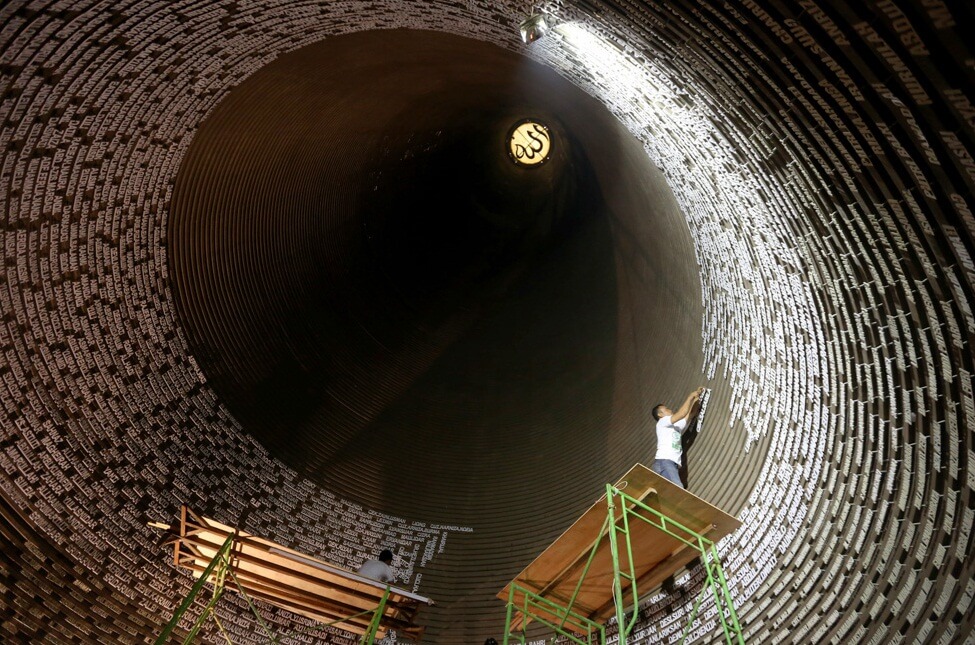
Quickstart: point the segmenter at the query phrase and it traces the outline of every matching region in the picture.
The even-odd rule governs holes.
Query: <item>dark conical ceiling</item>
[[[177,302],[193,353],[211,385],[238,422],[276,457],[308,478],[371,507],[404,516],[510,531],[507,510],[547,516],[566,506],[573,511],[606,478],[646,452],[648,411],[634,384],[659,389],[702,364],[699,278],[688,228],[662,177],[634,140],[597,102],[541,65],[490,44],[434,31],[385,31],[340,36],[278,58],[235,89],[203,123],[180,167],[173,196],[169,254]],[[547,123],[554,147],[549,161],[537,167],[518,166],[507,153],[507,136],[526,117]],[[548,485],[568,471],[576,473],[568,495],[525,503],[520,492]],[[624,258],[617,248],[634,240],[643,259]],[[655,365],[673,365],[677,373],[655,374]],[[647,182],[659,184],[658,197],[644,190]],[[605,190],[619,196],[612,205],[602,196]],[[652,234],[634,238],[641,225]]]
[[[720,545],[748,642],[966,642],[975,626],[973,365],[975,58],[968,40],[975,14],[969,3],[930,1],[543,2],[558,27],[528,48],[517,39],[524,3],[439,0],[355,2],[132,2],[108,6],[81,0],[7,4],[0,8],[0,128],[4,261],[0,282],[0,405],[0,640],[15,642],[144,642],[156,635],[192,584],[146,521],[173,520],[182,501],[220,520],[352,569],[381,546],[396,549],[399,584],[435,598],[439,605],[423,615],[430,643],[468,643],[499,635],[505,612],[495,593],[597,497],[603,484],[654,453],[648,410],[705,383],[713,390],[702,431],[686,454],[689,489],[741,518],[744,527]],[[668,642],[678,635],[703,576],[700,566],[678,575],[675,592],[649,594],[639,615],[638,642]],[[516,166],[503,148],[511,126],[528,117],[548,124],[553,156],[537,169]],[[245,603],[231,594],[217,609],[234,642],[258,642]],[[264,619],[283,635],[308,626],[288,613],[261,606]],[[695,642],[718,640],[706,604]],[[210,624],[202,640],[223,640]]]

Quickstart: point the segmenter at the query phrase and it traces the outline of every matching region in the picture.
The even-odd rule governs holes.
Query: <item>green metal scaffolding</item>
[[[571,598],[564,604],[544,597],[516,582],[510,585],[504,636],[504,645],[514,638],[524,645],[526,625],[532,619],[548,627],[558,634],[579,645],[606,645],[606,627],[573,609],[576,599],[603,540],[608,540],[612,558],[612,592],[618,631],[617,645],[626,645],[637,622],[640,593],[634,565],[634,547],[630,539],[630,526],[633,521],[644,522],[700,553],[700,560],[705,569],[705,583],[694,604],[680,642],[686,641],[703,601],[710,592],[716,604],[717,614],[727,645],[745,645],[743,635],[714,542],[611,485],[606,484],[607,515],[599,534],[589,551],[589,556]],[[520,632],[512,632],[511,624],[516,611],[522,615]],[[522,599],[519,604],[516,599],[519,595]]]
[[[259,613],[235,575],[233,569],[233,546],[236,535],[231,533],[227,538],[207,567],[202,573],[155,642],[155,645],[167,645],[173,631],[208,581],[212,583],[213,588],[211,597],[183,640],[183,645],[189,645],[196,637],[208,618],[212,618],[228,644],[232,645],[232,641],[220,622],[215,612],[215,606],[225,590],[228,576],[233,580],[236,590],[242,595],[267,637],[266,643],[279,643],[277,639]],[[369,614],[373,615],[371,622],[360,640],[360,645],[373,645],[390,593],[390,589],[388,585],[375,610],[369,610],[318,626],[314,632],[347,620]]]

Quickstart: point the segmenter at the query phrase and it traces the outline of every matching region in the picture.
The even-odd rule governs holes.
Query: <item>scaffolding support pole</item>
[[[726,642],[730,645],[736,642],[743,643],[740,624],[720,561],[716,547],[712,542],[710,549],[711,559],[710,566],[714,569],[712,577],[719,583],[711,587],[714,594],[719,617],[726,636]],[[709,566],[706,559],[705,566]],[[726,619],[725,612],[729,613]]]
[[[230,555],[236,535],[230,534],[195,583],[169,622],[155,641],[155,645],[166,645],[174,629],[207,582],[212,578],[214,589],[211,597],[183,640],[183,645],[189,645],[197,636],[207,618],[212,617],[229,643],[230,641],[216,617],[214,607],[222,596],[226,587],[228,575],[233,579],[234,583],[269,639],[266,643],[277,643],[277,640],[233,572]],[[384,613],[390,590],[388,585],[376,609],[345,618],[350,618],[369,613],[374,615],[360,642],[360,645],[373,645]],[[330,625],[341,621],[334,621],[324,626]]]
[[[745,645],[742,632],[716,547],[713,541],[612,485],[606,484],[606,521],[591,547],[589,557],[568,602],[554,600],[543,596],[555,582],[532,591],[512,580],[509,588],[503,645],[507,645],[513,637],[523,644],[525,640],[525,627],[530,620],[536,620],[578,645],[606,644],[605,626],[573,611],[574,603],[603,539],[608,537],[612,568],[611,594],[618,631],[617,645],[625,645],[637,623],[640,593],[631,530],[634,522],[641,521],[675,539],[686,547],[698,552],[705,571],[705,583],[691,611],[681,642],[687,639],[702,603],[709,593],[713,596],[726,644],[731,645]],[[521,631],[517,634],[510,631],[516,612],[521,613]]]
[[[385,606],[390,593],[390,587],[387,585],[384,593],[376,609],[372,620],[366,632],[360,641],[361,645],[373,645],[375,639],[375,635],[380,625],[381,619],[385,610]]]
[[[266,618],[266,605],[301,615],[320,624],[314,629],[290,630],[284,633],[309,634],[334,626],[351,634],[358,645],[371,645],[389,630],[400,630],[409,638],[422,638],[423,628],[413,621],[421,603],[434,604],[428,598],[352,572],[340,566],[299,552],[195,513],[184,504],[181,508],[178,532],[169,524],[152,521],[150,525],[171,531],[174,567],[189,569],[194,579],[187,597],[173,601],[180,606],[155,640],[155,645],[167,645],[184,640],[185,644],[217,629],[229,645],[233,639],[218,616],[220,599],[229,591],[239,594],[258,624],[246,629],[251,637],[263,637],[268,644],[279,643],[277,620],[284,619],[283,615],[273,614],[275,621]],[[205,586],[213,590],[210,599],[200,595]],[[173,632],[182,624],[192,623],[191,627],[179,630],[178,639]],[[215,625],[206,625],[211,617]]]
[[[524,625],[529,617],[546,626],[556,633],[579,645],[593,645],[593,637],[598,636],[598,645],[605,645],[605,630],[603,626],[573,611],[563,604],[547,599],[520,585],[512,585],[510,590],[503,645],[507,645],[513,636],[523,645],[525,641]],[[515,607],[526,617],[521,632],[516,633],[511,631],[511,618]],[[515,595],[521,595],[523,600],[519,608],[515,599]],[[579,634],[585,634],[585,640],[581,639]]]
[[[635,624],[639,608],[637,582],[632,573],[633,560],[631,543],[629,537],[629,517],[639,519],[699,552],[706,575],[706,583],[693,609],[681,641],[686,640],[702,600],[709,590],[713,594],[719,619],[726,641],[730,645],[745,645],[742,632],[714,542],[611,485],[607,484],[607,502],[609,516],[613,517],[616,497],[620,500],[623,527],[618,530],[615,523],[611,529],[611,534],[622,533],[625,537],[630,573],[626,574],[620,571],[618,559],[618,547],[613,546],[614,576],[614,602],[623,603],[619,579],[626,578],[631,581],[632,614],[629,623],[624,622],[626,608],[617,603],[616,612],[619,634],[618,645],[626,645],[626,639]]]
[[[211,574],[224,560],[232,545],[235,536],[231,534],[222,545],[213,559],[192,587],[190,592],[178,608],[169,622],[156,640],[154,645],[165,645],[171,633],[201,590]],[[212,598],[207,607],[201,615],[201,618],[207,615],[215,602]],[[193,635],[200,629],[195,622]],[[218,596],[216,587],[214,593]],[[198,623],[202,622],[198,619]]]

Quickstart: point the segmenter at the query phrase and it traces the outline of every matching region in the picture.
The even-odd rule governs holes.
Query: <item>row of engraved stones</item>
[[[754,633],[774,640],[809,633],[820,639],[832,633],[883,639],[893,620],[878,621],[878,615],[896,614],[900,634],[929,636],[933,630],[954,634],[972,600],[972,588],[960,582],[962,555],[972,536],[972,475],[959,469],[971,452],[971,351],[971,277],[950,263],[937,261],[947,250],[928,247],[934,236],[914,196],[930,188],[922,179],[913,191],[902,189],[898,123],[877,123],[848,108],[847,124],[785,57],[789,77],[775,82],[753,60],[737,55],[716,38],[721,61],[745,77],[765,80],[768,92],[749,91],[750,96],[793,96],[810,112],[799,121],[784,114],[769,120],[767,107],[726,86],[715,89],[714,112],[723,115],[722,133],[738,145],[720,152],[715,145],[688,145],[689,134],[707,130],[663,80],[650,100],[666,106],[666,120],[652,120],[635,108],[631,89],[610,86],[604,78],[587,78],[585,82],[618,107],[618,115],[636,131],[649,130],[648,147],[672,177],[696,228],[707,295],[709,348],[742,384],[736,394],[756,433],[777,426],[792,436],[776,442],[778,467],[768,470],[746,516],[758,522],[730,554],[731,566],[766,570],[785,561],[791,574],[765,584],[765,595],[753,597],[762,580],[739,575],[744,597],[778,617]],[[753,5],[754,18],[778,24],[783,46],[816,47],[802,22],[817,20],[839,42],[850,42],[822,8],[805,16],[772,15]],[[734,43],[750,43],[730,14],[696,22],[694,10],[685,11],[683,27],[698,33],[723,32]],[[899,534],[884,530],[894,517],[926,530],[913,551],[898,551]],[[931,577],[947,562],[954,563],[937,597],[924,593],[907,600],[918,581]],[[830,610],[819,626],[804,619],[809,592],[820,594],[815,605]],[[939,535],[937,525],[921,522],[922,509],[944,508],[951,520]],[[961,168],[967,157],[955,134],[939,152]],[[688,61],[688,50],[667,52],[666,24],[656,24],[653,33],[663,54]],[[817,289],[815,313],[805,306],[796,283],[807,282]],[[843,69],[832,82],[819,82],[843,108]],[[707,167],[710,186],[683,177],[682,166]],[[834,458],[825,467],[826,486],[813,487],[827,440]],[[935,478],[926,466],[926,445],[934,447],[933,462],[950,476]],[[893,604],[887,601],[878,577],[901,590]],[[942,545],[957,527],[963,536],[953,554]],[[905,31],[903,16],[889,8],[891,30]],[[874,84],[877,104],[889,100],[892,89]],[[925,114],[930,132],[954,127]],[[851,552],[859,553],[860,568],[850,571],[843,557]],[[868,614],[850,610],[864,595],[870,596]],[[815,409],[829,383],[830,410]],[[925,164],[925,139],[909,155]],[[857,519],[837,529],[826,520],[837,517]],[[856,32],[878,48],[877,31]],[[812,168],[796,161],[811,153],[819,163]],[[960,245],[954,245],[962,266],[971,264]],[[804,580],[802,593],[794,594],[793,574]],[[671,610],[667,621],[675,631],[682,624]],[[830,136],[837,121],[848,138]],[[777,402],[785,402],[772,419],[766,415]],[[777,223],[768,208],[788,215]],[[823,347],[823,318],[831,346]],[[950,99],[955,88],[942,86],[943,97]],[[781,243],[807,252],[789,254]],[[795,544],[800,526],[808,539]],[[730,94],[736,107],[721,109]],[[939,440],[948,427],[952,441]],[[662,618],[660,607],[647,616]],[[836,177],[838,189],[822,173]],[[950,622],[941,618],[954,606]]]
[[[381,545],[396,547],[401,584],[410,586],[430,545],[442,545],[446,530],[383,515],[347,503],[303,481],[247,438],[207,389],[174,322],[165,255],[165,226],[170,188],[192,131],[228,89],[280,53],[340,32],[367,28],[428,25],[433,15],[401,1],[360,14],[355,3],[212,4],[147,2],[125,6],[79,2],[6,6],[3,10],[2,182],[7,186],[4,212],[3,322],[0,337],[3,419],[2,486],[21,513],[93,579],[110,587],[128,612],[158,623],[188,591],[192,580],[174,572],[147,519],[172,520],[181,501],[252,532],[353,568]],[[120,604],[95,591],[77,598],[77,614],[88,615],[90,627],[56,620],[35,583],[53,571],[23,577],[9,592],[16,598],[33,598],[30,608],[4,603],[4,631],[28,637],[60,628],[59,640],[100,632],[112,639],[141,641],[146,634],[119,634],[110,626]],[[254,624],[232,606],[219,610],[224,625],[236,636],[251,636]],[[448,22],[460,30],[462,15]],[[278,624],[278,611],[265,617]]]
[[[109,26],[90,20],[91,34],[33,52],[30,47],[52,40],[33,36],[66,33],[63,23],[84,21],[86,13],[21,16],[35,31],[15,25],[24,51],[22,69],[9,70],[25,83],[11,87],[4,97],[4,144],[17,155],[5,155],[4,180],[13,186],[5,231],[5,302],[26,303],[25,311],[12,311],[5,323],[5,420],[21,440],[16,449],[5,450],[5,458],[48,459],[43,466],[63,475],[75,468],[102,478],[88,494],[109,499],[127,489],[134,503],[171,509],[172,491],[144,486],[142,476],[176,477],[190,493],[199,485],[219,487],[229,477],[221,456],[229,448],[241,448],[223,439],[193,439],[208,447],[208,464],[193,466],[195,451],[179,454],[174,443],[144,441],[143,434],[175,435],[185,444],[187,431],[198,426],[232,428],[233,424],[198,386],[200,378],[183,352],[160,278],[166,274],[160,246],[167,190],[186,132],[235,80],[263,63],[264,49],[234,43],[209,60],[231,52],[222,66],[190,67],[188,61],[207,60],[182,43],[191,34],[212,48],[222,28],[235,28],[247,37],[284,37],[253,14],[234,23],[235,8],[215,6],[200,13],[157,12],[112,17]],[[823,389],[865,375],[877,386],[866,403],[908,406],[925,392],[961,392],[953,426],[962,429],[970,417],[971,393],[937,386],[940,371],[916,364],[936,357],[932,347],[957,346],[929,335],[972,328],[968,319],[928,298],[943,324],[920,325],[926,336],[917,337],[916,307],[894,314],[899,326],[878,327],[897,342],[878,336],[868,346],[901,348],[915,372],[888,376],[869,352],[859,355],[852,349],[871,333],[869,301],[857,301],[864,311],[854,316],[855,303],[831,299],[845,294],[856,269],[830,252],[790,257],[791,228],[766,208],[813,206],[827,228],[854,212],[859,220],[890,223],[889,214],[873,206],[846,209],[815,170],[787,159],[786,173],[770,172],[769,165],[781,159],[747,159],[751,173],[732,164],[740,148],[701,159],[707,147],[679,131],[657,138],[668,126],[656,123],[651,151],[671,176],[696,228],[710,306],[707,329],[723,330],[708,337],[712,366],[725,365],[739,385],[740,412],[758,410],[757,433],[771,431],[773,418],[782,419],[784,439],[776,445],[775,458],[789,464],[799,454],[813,456],[803,469],[769,471],[756,498],[778,500],[791,525],[811,500],[785,496],[798,480],[807,492],[821,461],[825,441],[832,443],[831,420],[807,407],[821,402]],[[40,513],[56,536],[64,519],[83,533],[111,514],[121,535],[133,526],[112,503],[105,509],[66,508],[63,499],[75,478],[46,475],[24,463],[16,463],[12,472],[24,473],[16,487],[29,499],[46,505]],[[789,149],[799,159],[794,139],[819,126],[811,116],[794,126],[785,118],[762,122],[756,107],[743,102],[736,135],[752,149]],[[810,311],[805,286],[796,283],[795,272],[814,268],[823,278],[822,310],[832,310],[830,336],[837,345],[826,360],[819,315]],[[174,35],[129,57],[119,35],[127,24],[139,22],[157,34],[167,22],[171,16]],[[892,440],[865,455],[898,464],[905,475],[925,473],[923,449],[907,452]],[[304,18],[334,20],[323,29],[357,29],[350,19],[304,7],[305,16],[290,15],[288,48],[317,39],[310,31],[293,28]],[[854,434],[872,427],[872,436],[883,437],[892,432],[874,408],[839,424]],[[742,552],[773,554],[784,543],[782,527],[772,527],[742,544]],[[81,81],[52,58],[58,55],[76,57],[71,71],[98,69],[86,77],[106,96],[62,91]],[[105,544],[90,552],[90,536],[75,542],[78,557],[93,567],[107,566]],[[174,87],[192,80],[200,96],[173,97],[159,80],[164,69]],[[717,189],[693,177],[710,177],[683,169],[689,162],[706,164],[722,182]],[[807,549],[790,561],[810,570],[820,567],[819,551]],[[783,385],[793,399],[777,399],[787,414],[770,408],[766,391]],[[727,229],[720,213],[753,213],[752,223]],[[846,503],[835,488],[812,493],[815,504]],[[851,466],[831,444],[835,464],[834,483]],[[249,492],[247,486],[227,493],[227,508],[245,512],[237,495]],[[831,412],[859,410],[843,392]],[[265,458],[255,446],[246,446],[247,459],[259,464]],[[169,459],[148,458],[160,445],[176,453]],[[897,185],[885,167],[877,180],[881,186]],[[870,524],[861,512],[855,531],[866,536]],[[905,197],[888,187],[894,213]],[[654,123],[639,107],[628,120]],[[771,236],[767,247],[738,234]],[[811,245],[820,236],[808,230],[799,237]],[[674,61],[688,60],[687,47],[673,52]],[[905,265],[936,266],[923,256]],[[138,467],[150,471],[135,479],[126,471]],[[950,286],[971,284],[962,277],[948,278]],[[725,62],[737,60],[718,43]],[[77,43],[98,40],[98,45],[79,49]],[[769,562],[754,561],[755,569],[770,569]],[[187,391],[202,404],[186,405]],[[753,20],[774,20],[756,10]],[[917,489],[916,502],[923,501],[926,489]],[[904,485],[904,504],[913,503]],[[607,88],[610,99],[621,88]],[[818,527],[825,514],[814,513]],[[584,76],[575,66],[568,73]],[[955,518],[971,517],[957,510]],[[754,514],[763,523],[767,513]],[[892,553],[878,557],[892,562]],[[752,266],[740,261],[753,256]]]
[[[857,148],[826,142],[818,153],[831,161],[821,166],[841,182],[836,191],[812,170],[790,162],[783,177],[790,203],[804,205],[820,215],[800,241],[811,253],[799,267],[786,262],[786,271],[809,273],[820,292],[818,308],[827,316],[831,341],[828,381],[837,385],[830,411],[848,431],[838,435],[824,485],[812,495],[806,540],[794,546],[786,563],[803,584],[791,583],[788,575],[752,601],[778,617],[756,634],[775,639],[810,633],[818,640],[834,634],[881,639],[894,632],[912,639],[938,633],[958,633],[973,597],[960,563],[972,536],[972,474],[959,469],[973,449],[971,435],[963,430],[971,424],[971,351],[971,278],[942,258],[956,251],[961,265],[967,264],[964,249],[940,249],[924,213],[914,196],[927,190],[920,180],[913,191],[900,188],[897,145],[890,145],[888,156],[862,164],[849,162]],[[827,142],[823,124],[830,114],[817,117],[814,110],[797,128],[788,118],[761,125],[796,158],[812,146],[808,140],[795,144],[800,137]],[[910,549],[901,549],[903,535],[884,530],[891,522],[906,521],[917,538]],[[765,512],[758,514],[772,539],[762,539],[763,559],[778,544],[778,529]],[[815,606],[827,608],[827,618],[816,625],[805,620],[809,593],[818,594]],[[793,96],[815,95],[813,88],[798,79],[784,88]],[[960,167],[965,157],[951,144],[937,151]],[[790,483],[766,478],[767,495]],[[876,131],[892,141],[893,126],[877,122]],[[768,158],[755,160],[766,176],[776,169]],[[925,127],[934,132],[947,126],[929,115]],[[910,155],[924,163],[925,147],[922,141]],[[754,142],[754,130],[745,126],[740,140]],[[858,568],[851,570],[844,555],[857,554]],[[880,104],[892,90],[874,86]],[[946,477],[937,477],[926,465],[929,458]],[[942,511],[950,521],[940,527],[933,521]],[[830,526],[827,517],[844,519],[841,528]],[[885,598],[888,588],[899,590],[893,603]],[[854,184],[850,175],[869,177],[869,181]],[[938,577],[939,593],[926,593]],[[747,227],[749,234],[768,234],[760,228]],[[843,183],[863,190],[843,192]],[[953,87],[939,88],[950,99]],[[955,529],[964,537],[955,543]],[[773,284],[761,289],[775,293]]]

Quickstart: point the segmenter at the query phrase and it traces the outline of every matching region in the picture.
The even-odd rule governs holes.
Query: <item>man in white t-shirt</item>
[[[393,582],[395,575],[390,565],[393,560],[393,552],[385,548],[379,555],[378,559],[369,559],[356,571],[361,575],[387,584]]]
[[[679,473],[682,455],[682,445],[681,436],[684,431],[696,417],[700,409],[701,398],[706,389],[702,387],[690,393],[681,407],[675,412],[663,404],[659,404],[653,408],[652,413],[656,422],[657,450],[651,470],[659,474],[670,481],[683,488]]]

